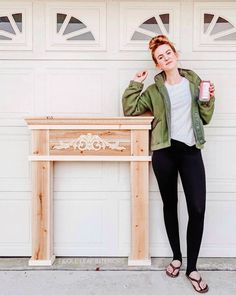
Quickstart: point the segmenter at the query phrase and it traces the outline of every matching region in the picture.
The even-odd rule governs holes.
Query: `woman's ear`
[[[161,70],[161,69],[158,63],[156,63],[155,66],[157,69]]]

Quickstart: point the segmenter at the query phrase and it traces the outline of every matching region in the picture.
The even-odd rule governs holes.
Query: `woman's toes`
[[[201,281],[200,284],[201,288],[204,289],[205,289],[206,285],[206,282],[205,281]]]
[[[194,286],[195,286],[198,291],[202,291],[201,290],[206,288],[207,284],[204,280],[200,280],[202,281],[198,284],[197,282],[193,281],[191,281]],[[189,277],[197,280],[199,280],[201,278],[200,274],[196,271],[192,271],[194,272],[191,272],[189,276],[191,276]]]

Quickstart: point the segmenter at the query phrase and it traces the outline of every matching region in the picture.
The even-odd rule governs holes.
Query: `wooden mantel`
[[[28,265],[52,265],[55,258],[53,246],[53,161],[129,161],[131,172],[131,247],[128,262],[129,265],[151,265],[149,253],[149,207],[148,180],[149,162],[151,158],[149,155],[149,132],[153,118],[149,116],[139,117],[117,117],[73,118],[67,117],[63,118],[55,117],[37,117],[25,119],[31,131],[32,139],[32,150],[29,160],[32,161],[32,256]]]

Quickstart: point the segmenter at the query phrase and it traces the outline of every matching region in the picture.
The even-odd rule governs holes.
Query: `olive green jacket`
[[[151,141],[151,150],[156,150],[168,147],[171,145],[170,138],[171,140],[171,106],[168,92],[164,84],[165,80],[165,74],[164,71],[154,76],[155,83],[148,86],[146,90],[142,92],[143,87],[143,83],[138,82],[131,80],[123,95],[122,100],[124,115],[127,116],[138,116],[150,110],[154,117],[152,122]],[[208,124],[211,120],[214,109],[215,98],[213,96],[208,103],[199,101],[199,85],[201,80],[197,74],[191,70],[183,69],[178,69],[181,76],[182,76],[189,80],[190,89],[192,98],[191,113],[193,130],[196,142],[196,147],[200,149],[204,147],[205,139],[203,125]]]

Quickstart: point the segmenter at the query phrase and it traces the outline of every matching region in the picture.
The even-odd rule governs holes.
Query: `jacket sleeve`
[[[152,111],[152,106],[148,88],[141,94],[144,85],[142,83],[131,80],[129,85],[126,89],[122,97],[122,102],[124,115],[127,116],[134,116],[139,115],[147,111]]]
[[[212,117],[214,110],[215,97],[213,97],[207,102],[203,102],[199,100],[198,101],[199,110],[200,116],[202,120],[204,125],[205,125],[209,123]]]
[[[205,125],[209,124],[209,121],[210,123],[214,111],[215,97],[209,98],[211,99],[207,102],[200,101],[198,96],[197,104],[198,102],[199,113],[203,123]],[[196,83],[199,87],[201,81],[200,77],[195,73],[197,81]],[[198,90],[198,95],[199,93],[199,88]]]

